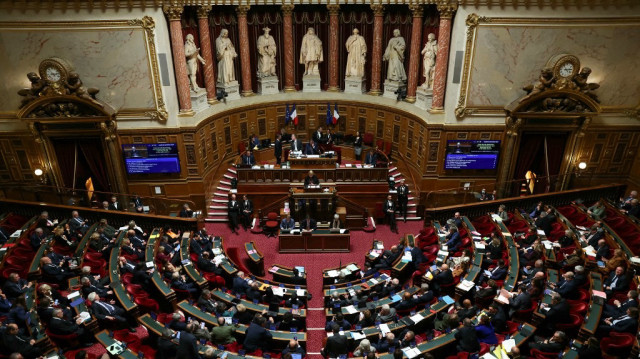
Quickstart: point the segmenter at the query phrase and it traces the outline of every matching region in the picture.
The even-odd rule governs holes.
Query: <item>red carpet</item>
[[[307,283],[309,292],[314,296],[308,304],[307,328],[310,329],[308,335],[307,351],[311,353],[319,353],[322,344],[322,340],[325,336],[324,332],[325,320],[323,308],[322,285],[322,269],[329,268],[354,262],[362,268],[364,264],[364,256],[371,247],[372,239],[384,240],[386,250],[399,242],[400,238],[406,233],[418,234],[422,226],[422,221],[411,221],[404,223],[400,221],[398,225],[399,234],[392,233],[387,225],[378,225],[375,233],[366,233],[362,231],[351,231],[351,253],[296,254],[280,254],[277,250],[277,238],[268,238],[264,235],[254,235],[241,229],[239,235],[233,234],[226,223],[207,223],[206,228],[209,234],[223,237],[226,250],[235,249],[242,261],[248,260],[244,247],[244,243],[253,240],[265,258],[265,272],[274,263],[287,266],[304,266],[307,272]],[[267,279],[272,279],[271,275],[267,273]],[[313,330],[316,328],[322,328],[322,330]],[[311,357],[320,357],[312,354]],[[317,308],[322,310],[312,310]]]

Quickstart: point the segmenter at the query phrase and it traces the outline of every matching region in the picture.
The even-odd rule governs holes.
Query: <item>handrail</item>
[[[263,215],[263,213],[267,213],[267,214],[271,212],[275,209],[279,208],[280,202],[285,201],[289,199],[289,194],[283,196],[272,202],[266,206],[263,207],[258,210],[259,219],[262,219]],[[275,211],[275,212],[279,214],[279,210]]]
[[[211,177],[214,177],[216,173],[217,173],[219,169],[221,164],[225,162],[226,160],[234,155],[232,151],[228,153],[224,153],[226,154],[221,158],[223,159],[218,160],[216,165],[212,171],[208,172],[211,173]],[[213,193],[212,188],[217,183],[215,178],[211,178],[211,181],[208,185],[206,194],[210,196]],[[208,209],[208,206],[205,207]]]
[[[341,194],[337,194],[336,196],[339,200],[343,201],[348,204],[363,212],[366,216],[367,214],[367,207],[363,206],[356,202],[340,195]]]
[[[196,208],[195,203],[190,200],[137,195],[114,192],[92,191],[92,198],[88,200],[88,190],[84,189],[76,189],[40,184],[27,184],[22,183],[13,185],[3,185],[0,191],[4,194],[4,198],[20,201],[44,202],[57,205],[71,205],[80,207],[93,208],[92,204],[99,203],[99,199],[106,200],[112,196],[116,196],[123,206],[124,210],[129,210],[129,206],[135,197],[139,197],[144,205],[150,208],[149,213],[153,213],[163,215],[168,215],[179,212],[183,204],[187,203],[191,208]]]
[[[418,186],[414,176],[413,173],[410,168],[407,164],[407,159],[399,152],[401,151],[397,151],[397,153],[404,163],[404,164],[408,171],[411,178],[414,189],[416,191],[415,196],[418,200],[417,202],[419,202],[421,191],[420,192],[420,187]]]

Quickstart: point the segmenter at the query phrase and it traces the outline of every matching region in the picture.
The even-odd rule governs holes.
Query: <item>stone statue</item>
[[[436,41],[434,33],[428,33],[428,40],[425,45],[421,53],[423,56],[423,69],[424,73],[425,81],[421,86],[422,88],[427,89],[433,87],[433,76],[434,74],[436,57],[438,49],[437,41]]]
[[[540,75],[539,80],[535,83],[522,88],[529,94],[520,99],[520,102],[524,101],[539,93],[548,89],[552,86],[554,79],[553,70],[550,68],[543,68]]]
[[[218,70],[217,83],[220,84],[225,85],[236,81],[234,66],[234,59],[238,56],[233,45],[228,37],[228,30],[223,28],[215,42],[216,46],[216,58],[218,62]]]
[[[270,34],[270,28],[266,27],[263,30],[264,34],[259,37],[257,41],[258,57],[258,66],[257,75],[259,78],[271,76],[276,76],[276,44],[274,38]]]
[[[38,98],[41,94],[46,89],[47,85],[46,80],[42,79],[35,72],[31,72],[27,74],[27,76],[32,85],[28,88],[25,88],[18,91],[18,95],[23,96],[21,102],[20,109],[26,105],[30,102]]]
[[[305,70],[304,75],[315,75],[319,76],[319,71],[318,64],[323,61],[322,42],[315,33],[314,28],[309,28],[307,34],[305,34],[302,40],[300,63],[305,65]]]
[[[367,47],[364,38],[360,35],[358,29],[353,29],[353,34],[346,40],[346,48],[348,52],[346,70],[346,76],[359,77],[364,77],[364,69],[366,58]]]
[[[393,32],[393,36],[390,40],[383,56],[383,61],[388,61],[387,80],[401,82],[405,82],[407,78],[403,63],[404,59],[404,52],[406,47],[404,38],[400,34],[400,30],[396,28]]]
[[[102,104],[96,101],[96,94],[100,91],[96,88],[86,88],[83,84],[79,77],[78,73],[74,72],[70,72],[67,80],[65,85],[69,90],[71,94],[88,100],[93,102],[98,105],[102,106]]]
[[[205,66],[205,61],[199,53],[200,48],[197,48],[194,42],[194,38],[192,34],[187,34],[184,46],[185,54],[187,62],[187,67],[188,75],[190,83],[191,90],[199,93],[200,89],[196,81],[196,76],[198,68],[197,62],[200,61]]]
[[[588,83],[588,78],[592,71],[589,67],[585,67],[580,70],[580,72],[574,76],[573,80],[573,84],[576,90],[583,92],[586,95],[590,97],[595,101],[599,103],[600,101],[596,95],[592,91],[597,89],[601,86],[596,83]]]

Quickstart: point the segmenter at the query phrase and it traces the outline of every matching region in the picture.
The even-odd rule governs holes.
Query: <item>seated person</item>
[[[218,317],[218,326],[214,326],[210,332],[211,342],[216,345],[223,345],[230,344],[236,342],[234,334],[238,326],[237,324],[229,325],[231,324],[226,324],[226,321],[224,317]]]
[[[202,310],[209,313],[213,313],[215,310],[217,305],[216,301],[212,298],[211,292],[207,289],[204,289],[201,294],[197,302],[198,307]]]
[[[542,303],[540,307],[545,315],[545,317],[538,329],[542,332],[552,333],[558,323],[566,323],[570,321],[569,309],[569,305],[559,294],[555,293],[551,297],[551,304],[549,305]]]
[[[512,317],[516,312],[529,309],[532,305],[532,288],[528,289],[523,285],[519,285],[517,291],[509,300],[509,316]]]
[[[566,343],[566,336],[564,332],[560,331],[555,331],[552,337],[548,339],[529,343],[529,350],[536,349],[542,352],[549,353],[559,353],[563,351],[565,347]]]
[[[30,237],[30,241],[33,251],[37,251],[42,243],[46,240],[46,237],[43,229],[38,227],[31,233]]]
[[[63,310],[58,308],[53,310],[52,318],[49,323],[48,330],[57,335],[63,336],[70,335],[74,335],[83,343],[87,346],[94,342],[92,333],[79,326],[84,322],[81,318],[74,319],[76,321],[65,320],[63,317]]]
[[[191,282],[187,282],[185,276],[180,274],[179,272],[174,272],[172,275],[171,288],[184,291],[188,291],[190,295],[196,294],[199,289],[195,284]]]
[[[604,318],[611,317],[617,317],[625,314],[628,308],[633,307],[638,307],[638,292],[635,290],[630,290],[627,294],[627,299],[623,302],[618,301],[620,300],[615,299],[612,304],[605,304],[605,306],[602,314]]]
[[[255,158],[251,150],[249,148],[242,156],[241,161],[242,159],[242,163],[241,164],[245,166],[251,166],[255,165]]]
[[[557,284],[549,283],[549,285],[555,292],[559,294],[564,298],[573,300],[578,299],[579,294],[577,282],[574,279],[574,273],[570,271],[563,273],[561,280]]]
[[[601,220],[605,218],[606,216],[606,210],[605,206],[600,202],[602,201],[597,201],[594,205],[588,208],[587,213],[592,216],[595,220]]]
[[[211,273],[222,274],[222,270],[210,259],[210,254],[208,251],[204,251],[198,258],[197,263],[197,267],[202,271]]]
[[[189,204],[185,203],[183,206],[182,210],[180,212],[179,217],[184,218],[192,218],[193,216],[194,211],[190,209]]]
[[[454,278],[452,272],[447,264],[442,264],[438,272],[434,277],[434,283],[438,292],[444,286],[448,286],[454,283]]]
[[[247,308],[242,304],[237,304],[236,307],[236,312],[233,314],[232,319],[237,320],[239,324],[248,325],[251,323],[254,317],[254,313],[247,310]]]
[[[596,255],[595,257],[597,261],[600,261],[609,257],[610,249],[605,240],[603,239],[602,239],[598,241],[598,244],[596,250]]]
[[[478,309],[475,305],[473,305],[470,299],[464,299],[462,303],[462,307],[461,307],[457,309],[457,313],[460,319],[463,320],[466,318],[472,318],[476,316]]]
[[[491,275],[488,279],[499,280],[504,280],[506,277],[508,273],[508,268],[505,263],[504,259],[499,259],[496,267],[488,271],[492,274]]]
[[[246,280],[245,281],[245,276],[244,272],[240,271],[236,274],[236,276],[233,280],[232,289],[233,293],[242,295],[246,293],[249,288],[249,286]]]
[[[481,315],[480,317],[479,324],[475,328],[477,338],[479,342],[492,345],[498,344],[498,339],[495,333],[494,328],[490,321],[490,317],[487,315]]]
[[[319,185],[319,180],[312,170],[310,170],[304,180],[304,187],[306,188],[310,185]]]
[[[395,336],[392,332],[388,332],[384,337],[381,332],[379,335],[379,341],[377,345],[376,344],[376,349],[377,353],[385,353],[389,352],[390,348],[396,348],[399,346],[399,342],[396,340]]]
[[[622,291],[627,290],[628,286],[628,280],[623,267],[618,266],[615,271],[611,272],[605,281],[603,282],[604,290],[609,298],[614,292],[618,292]]]
[[[40,357],[42,354],[41,350],[35,346],[35,340],[29,337],[20,335],[18,326],[14,323],[7,324],[6,330],[2,334],[1,338],[5,352],[6,353],[19,353],[22,357],[30,359]]]
[[[396,311],[395,308],[391,308],[388,304],[384,304],[381,309],[376,318],[376,321],[378,321],[382,323],[385,323],[390,321],[394,319],[396,315]]]
[[[309,142],[306,146],[303,154],[308,155],[317,155],[321,154],[321,150],[317,143],[312,139],[311,138]]]
[[[316,229],[317,223],[316,225],[316,220],[309,217],[311,216],[307,215],[306,217],[300,224],[301,229],[305,231],[311,231]]]
[[[99,297],[94,291],[87,296],[87,300],[91,303],[90,307],[93,314],[99,321],[114,323],[120,326],[128,326],[130,332],[135,334],[136,321],[126,315],[126,311],[122,308],[116,305],[114,299],[107,303],[108,302],[102,302]]]
[[[369,151],[367,153],[365,157],[365,165],[377,166],[376,165],[378,160],[377,152],[378,152],[377,146],[376,148]]]
[[[403,311],[401,310],[407,311],[412,308],[416,307],[416,304],[411,293],[409,292],[404,292],[401,301],[397,302],[396,307],[395,305],[396,310]]]
[[[608,336],[610,332],[614,331],[620,333],[628,333],[636,335],[638,332],[638,307],[629,307],[625,314],[614,317],[609,317],[604,319],[602,324],[599,325],[597,331],[598,334],[604,336]]]
[[[265,328],[267,322],[266,318],[261,316],[257,316],[255,320],[250,324],[246,331],[245,339],[243,343],[243,349],[248,353],[252,353],[258,349],[262,349],[262,351],[267,351],[272,335],[270,331]]]
[[[101,286],[96,280],[96,284],[92,284],[90,277],[85,276],[81,278],[82,292],[85,297],[89,295],[90,293],[94,292],[98,294],[102,298],[113,296],[113,291],[109,287]]]
[[[499,332],[504,332],[507,328],[507,317],[502,307],[496,303],[492,303],[489,307],[488,314],[491,319],[491,323],[494,329]]]
[[[620,211],[630,216],[633,216],[637,218],[640,214],[640,204],[639,200],[635,198],[631,200],[629,204],[625,204],[621,209]]]
[[[298,354],[302,358],[306,357],[306,353],[304,349],[299,344],[297,340],[291,339],[293,340],[290,340],[289,344],[286,348],[282,350],[282,354],[281,352],[283,359],[287,354],[291,355],[294,354]]]
[[[345,319],[342,313],[337,313],[337,314],[333,316],[332,320],[326,323],[325,330],[326,331],[331,331],[333,327],[334,324],[337,324],[340,328],[340,330],[349,330],[351,327],[351,323]]]
[[[340,328],[337,324],[333,324],[332,331],[333,335],[327,339],[326,344],[321,350],[321,355],[325,358],[337,358],[343,355],[347,355],[349,350],[348,347],[348,340],[346,336],[340,334]]]
[[[260,141],[257,135],[253,134],[252,134],[249,139],[249,148],[254,149],[259,149],[261,145]]]
[[[62,268],[52,262],[51,258],[47,257],[42,257],[40,260],[40,267],[42,270],[44,276],[50,279],[54,279],[56,283],[64,283],[68,279],[77,275],[72,272]]]
[[[462,243],[457,227],[456,227],[451,226],[449,230],[449,234],[445,237],[447,241],[446,240],[447,250],[450,252],[455,252],[461,244]]]
[[[70,230],[73,232],[80,232],[83,236],[89,228],[88,224],[88,220],[86,220],[80,217],[78,211],[72,211],[72,218],[69,222]]]
[[[476,328],[474,328],[471,320],[467,318],[463,322],[463,327],[458,330],[455,334],[455,338],[458,342],[455,348],[460,352],[467,352],[471,353],[480,351],[480,346],[476,332]]]
[[[284,230],[288,229],[289,230],[294,229],[295,227],[295,222],[293,218],[292,219],[290,214],[286,214],[288,215],[281,221],[280,228]]]

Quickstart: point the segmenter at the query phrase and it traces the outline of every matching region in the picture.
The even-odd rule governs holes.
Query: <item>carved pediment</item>
[[[115,112],[111,107],[103,103],[96,104],[97,100],[89,100],[71,95],[55,95],[40,98],[32,101],[18,112],[18,118],[23,119],[50,119],[73,118],[102,117],[107,117],[111,118]]]
[[[510,116],[518,114],[523,115],[527,114],[540,113],[574,115],[592,115],[600,112],[600,105],[591,98],[580,92],[571,90],[549,90],[529,96],[528,95],[514,101],[504,108]]]

